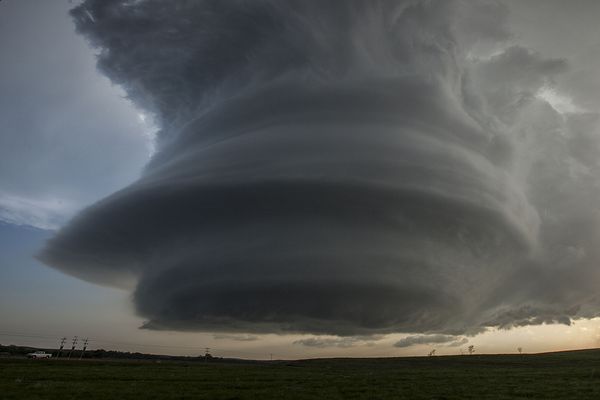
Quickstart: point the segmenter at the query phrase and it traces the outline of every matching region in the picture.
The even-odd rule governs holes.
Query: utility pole
[[[78,339],[77,335],[76,337],[75,335],[74,338],[72,340],[72,347],[68,355],[68,359],[70,359],[72,354],[75,349]]]
[[[84,354],[84,353],[86,350],[88,342],[89,339],[87,338],[84,339],[83,348],[79,358],[81,360]]]
[[[57,354],[57,358],[59,358],[64,347],[64,345],[66,341],[66,337],[62,337],[61,340],[60,346]]]

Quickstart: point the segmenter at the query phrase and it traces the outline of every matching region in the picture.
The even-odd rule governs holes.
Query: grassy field
[[[284,362],[235,364],[231,363],[124,361],[81,361],[0,359],[0,399],[226,399],[600,399],[600,350],[529,355],[486,355],[409,358],[365,359],[327,359]]]

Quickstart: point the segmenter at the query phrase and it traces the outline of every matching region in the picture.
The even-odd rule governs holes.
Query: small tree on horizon
[[[475,349],[474,350],[474,345],[470,345],[468,348],[468,351],[471,356],[474,353]]]
[[[520,355],[521,354],[522,354],[523,349],[521,348],[523,347],[518,347],[517,349]]]

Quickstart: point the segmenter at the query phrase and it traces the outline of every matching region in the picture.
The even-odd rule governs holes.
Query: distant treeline
[[[221,361],[225,360],[229,362],[239,361],[235,359],[224,359],[220,357],[214,357],[210,355],[194,356],[179,356],[159,355],[136,352],[127,352],[99,349],[96,350],[86,350],[81,358],[90,359],[121,359],[154,360],[198,361]],[[58,349],[41,348],[33,347],[9,345],[0,345],[0,357],[15,357],[24,356],[35,351],[44,351],[51,354],[54,359],[58,356]],[[71,359],[79,359],[82,354],[81,349],[76,349],[71,354]],[[67,358],[71,349],[63,349],[59,358]]]

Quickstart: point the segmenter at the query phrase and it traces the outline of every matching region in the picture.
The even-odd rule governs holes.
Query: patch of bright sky
[[[148,157],[151,158],[156,151],[156,137],[158,129],[153,120],[153,119],[146,114],[142,112],[138,112],[137,116],[140,122],[143,127],[142,133],[146,138],[146,143],[148,151]]]
[[[0,221],[17,225],[26,225],[47,230],[53,230],[58,229],[60,225],[64,223],[66,215],[70,215],[74,213],[75,209],[74,205],[60,199],[41,199],[25,198],[5,193],[0,192]]]
[[[0,2],[0,43],[8,56],[0,65],[0,194],[0,221],[20,225],[28,225],[43,229],[56,229],[84,207],[118,190],[135,180],[155,150],[154,142],[157,129],[149,116],[140,112],[127,97],[123,89],[98,72],[94,52],[81,36],[77,35],[68,12],[76,3],[65,0],[42,2],[34,0]]]
[[[559,93],[556,89],[549,87],[543,87],[537,94],[536,96],[550,104],[556,111],[562,114],[567,113],[573,113],[582,112],[583,110],[576,106],[571,98],[563,94]]]

